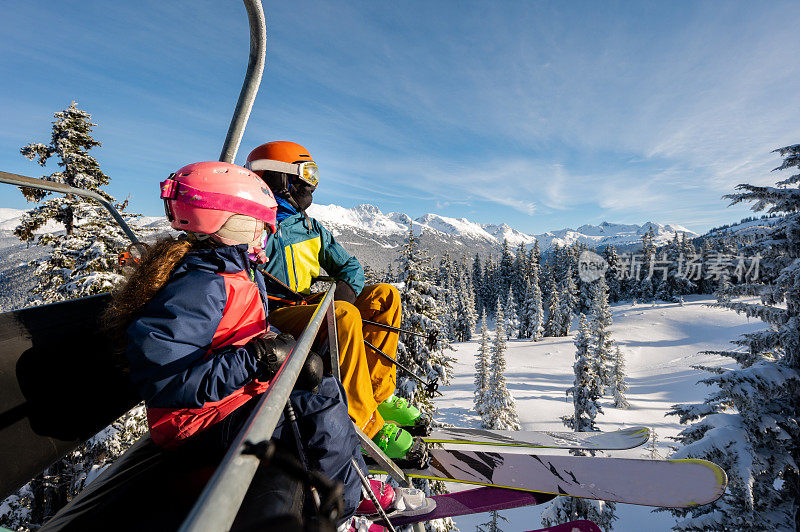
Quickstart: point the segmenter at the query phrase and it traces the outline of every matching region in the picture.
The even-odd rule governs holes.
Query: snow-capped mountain
[[[568,246],[576,242],[582,242],[593,248],[602,248],[610,244],[620,249],[633,247],[640,245],[642,236],[652,227],[655,234],[655,242],[656,246],[664,245],[674,238],[675,234],[685,233],[688,238],[696,238],[698,234],[682,226],[671,224],[664,225],[652,222],[648,222],[641,225],[603,222],[599,225],[584,225],[574,230],[569,228],[545,233],[536,236],[540,243],[540,247],[545,250],[555,245],[562,246]]]

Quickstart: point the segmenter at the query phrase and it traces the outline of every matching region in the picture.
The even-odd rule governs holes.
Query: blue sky
[[[749,215],[746,207],[727,208],[721,197],[739,182],[770,184],[779,176],[768,172],[780,162],[771,149],[800,142],[800,37],[798,4],[778,2],[266,2],[269,44],[266,71],[237,161],[241,163],[251,148],[268,140],[294,140],[305,145],[320,164],[322,182],[314,200],[351,207],[365,202],[415,217],[430,212],[488,223],[504,222],[529,233],[604,221],[678,223],[699,231]],[[40,177],[44,171],[18,154],[19,147],[30,141],[48,141],[52,114],[75,100],[99,125],[94,133],[104,146],[93,151],[112,181],[110,191],[119,198],[130,197],[133,209],[152,216],[162,213],[156,183],[184,163],[217,159],[247,66],[248,35],[244,6],[236,0],[135,2],[4,0],[0,20],[0,170]],[[4,187],[0,206],[23,208],[22,194]]]

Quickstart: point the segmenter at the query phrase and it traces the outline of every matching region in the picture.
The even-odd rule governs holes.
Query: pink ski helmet
[[[165,203],[165,210],[172,227],[176,229],[198,233],[213,234],[219,230],[232,215],[238,214],[247,216],[263,221],[274,233],[276,229],[276,216],[277,204],[271,191],[257,175],[247,169],[230,163],[209,161],[190,164],[171,174],[167,180],[161,182],[161,197]]]

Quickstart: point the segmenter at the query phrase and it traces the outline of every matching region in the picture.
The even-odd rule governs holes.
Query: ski
[[[597,457],[535,455],[440,449],[429,449],[431,460],[427,468],[405,470],[407,476],[522,490],[657,507],[685,508],[713,502],[724,493],[728,481],[725,472],[718,465],[702,460],[656,460]],[[384,473],[376,468],[373,472]]]
[[[389,516],[392,525],[396,527],[436,519],[481,513],[498,510],[504,510],[526,506],[541,504],[552,499],[553,495],[533,493],[524,491],[490,487],[484,487],[455,493],[431,496],[427,500],[433,503],[433,507],[421,512],[417,509],[412,507],[406,510],[392,512]],[[382,524],[381,520],[376,523]]]
[[[579,520],[540,529],[533,530],[527,532],[602,532],[598,525],[591,521],[587,520]]]
[[[568,449],[611,450],[621,450],[634,448],[642,445],[648,441],[650,434],[648,427],[632,427],[610,432],[566,432],[544,431],[514,431],[462,428],[434,428],[430,434],[420,438],[429,443],[485,445],[501,446]]]

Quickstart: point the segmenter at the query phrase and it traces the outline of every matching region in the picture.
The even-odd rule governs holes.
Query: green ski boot
[[[400,459],[405,458],[411,448],[414,441],[411,435],[394,423],[387,422],[381,429],[372,439],[379,448],[391,459]]]
[[[403,398],[393,395],[386,400],[378,405],[378,411],[383,418],[387,421],[392,422],[404,428],[411,434],[415,436],[427,436],[430,432],[430,424],[428,416],[421,415],[420,411],[415,407],[411,405]]]

